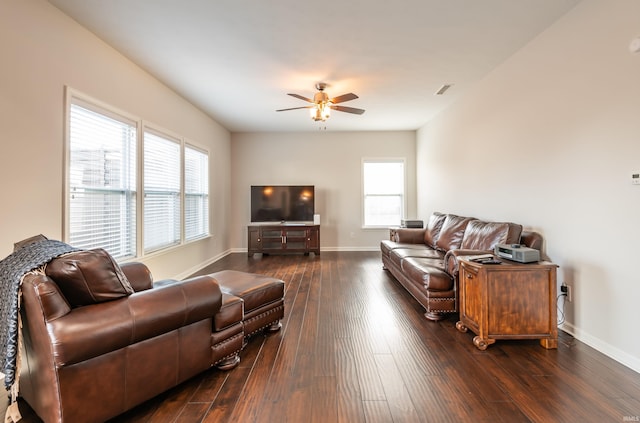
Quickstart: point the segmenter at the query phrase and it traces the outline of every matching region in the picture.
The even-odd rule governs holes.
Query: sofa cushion
[[[469,217],[465,217],[448,214],[444,222],[436,243],[436,248],[444,252],[454,249],[459,249],[461,245],[465,230],[469,222],[476,219]]]
[[[425,258],[440,260],[444,258],[444,253],[440,251],[429,248],[420,249],[404,248],[399,248],[392,250],[389,254],[389,260],[401,268],[401,261],[406,258],[410,257]]]
[[[95,249],[70,253],[54,259],[46,265],[45,273],[54,280],[71,306],[76,307],[108,301],[130,295],[134,291],[125,275],[113,258],[104,249]]]
[[[402,261],[402,269],[406,276],[416,285],[426,290],[445,291],[450,290],[453,285],[453,278],[443,270],[443,260],[422,258],[409,257]]]
[[[432,248],[436,248],[436,243],[440,234],[443,225],[447,215],[437,212],[433,212],[428,222],[424,236],[424,243]]]
[[[492,250],[496,244],[504,243],[509,244],[518,242],[522,231],[522,226],[514,223],[496,222],[488,222],[475,220],[468,223],[466,230],[465,230],[460,249],[479,250]]]
[[[399,248],[409,249],[424,250],[429,249],[429,247],[422,243],[418,244],[405,243],[401,243],[388,240],[383,240],[380,244],[381,251],[383,255],[389,255],[392,250]]]

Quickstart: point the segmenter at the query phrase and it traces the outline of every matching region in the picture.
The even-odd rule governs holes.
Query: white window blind
[[[363,160],[364,226],[393,226],[400,225],[403,216],[405,183],[403,160],[395,160],[375,161]]]
[[[68,206],[68,233],[70,245],[81,248],[105,248],[115,259],[136,256],[136,150],[137,130],[136,123],[105,110],[88,106],[72,98],[69,113],[69,123]]]
[[[208,170],[209,166],[207,153],[186,145],[185,152],[185,240],[192,240],[209,235],[209,181]]]
[[[144,136],[144,166],[143,170],[144,180],[144,201],[143,205],[144,215],[144,251],[149,252],[180,243],[180,200],[181,170],[180,143],[169,138],[145,131]]]

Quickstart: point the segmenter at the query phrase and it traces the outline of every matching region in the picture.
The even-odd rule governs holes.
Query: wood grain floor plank
[[[202,421],[208,411],[210,407],[210,403],[194,402],[188,402],[185,406],[175,420],[171,420],[176,423],[190,423]]]
[[[241,366],[232,371],[224,372],[227,375],[224,379],[224,384],[221,385],[219,391],[215,393],[215,397],[211,401],[202,421],[207,423],[218,422],[231,421],[236,406],[238,402],[239,395],[244,395],[245,389],[253,368],[249,366]],[[213,384],[213,389],[208,390],[208,384],[201,385],[202,393],[193,398],[205,397],[207,391],[213,393],[217,384]],[[211,369],[211,373],[215,373],[222,374],[223,372]],[[199,420],[192,420],[195,422],[201,421]]]
[[[213,402],[216,398],[227,380],[229,373],[227,372],[223,372],[211,369],[199,376],[201,381],[194,393],[189,401],[192,402]]]
[[[311,388],[311,399],[312,397],[310,416],[303,416],[303,421],[309,420],[312,423],[321,423],[334,422],[338,421],[337,410],[337,385],[336,378],[332,376],[316,376],[313,384]]]
[[[335,337],[336,370],[337,400],[337,422],[342,423],[356,423],[365,421],[364,411],[360,389],[360,384],[357,369],[357,364],[352,354],[350,342],[345,338]]]
[[[424,414],[420,415],[418,410],[415,408],[407,387],[398,370],[393,356],[389,354],[377,354],[375,358],[380,376],[383,384],[387,401],[394,422],[415,422],[428,421],[429,416]]]
[[[309,369],[316,376],[321,376],[332,377],[336,375],[335,348],[334,344],[335,330],[333,325],[334,319],[329,317],[334,315],[335,308],[333,304],[334,292],[332,276],[335,270],[332,267],[333,261],[321,261],[321,272],[319,281],[320,289],[319,308],[318,306],[317,336],[315,345],[313,349],[315,356],[313,368]]]
[[[385,401],[363,401],[366,423],[388,423],[393,421],[393,418],[389,409],[389,404]]]

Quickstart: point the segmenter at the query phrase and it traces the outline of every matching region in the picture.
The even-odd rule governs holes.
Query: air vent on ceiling
[[[439,90],[434,94],[436,95],[442,95],[454,84],[444,84],[446,85],[442,85]]]

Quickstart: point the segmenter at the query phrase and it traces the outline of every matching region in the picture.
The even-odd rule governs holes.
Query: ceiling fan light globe
[[[321,109],[320,105],[316,105],[316,107],[311,108],[310,111],[310,115],[313,121],[323,121],[325,120],[324,115]]]
[[[322,113],[323,121],[329,118],[330,116],[330,109],[327,105],[324,105],[323,109],[322,107]]]

